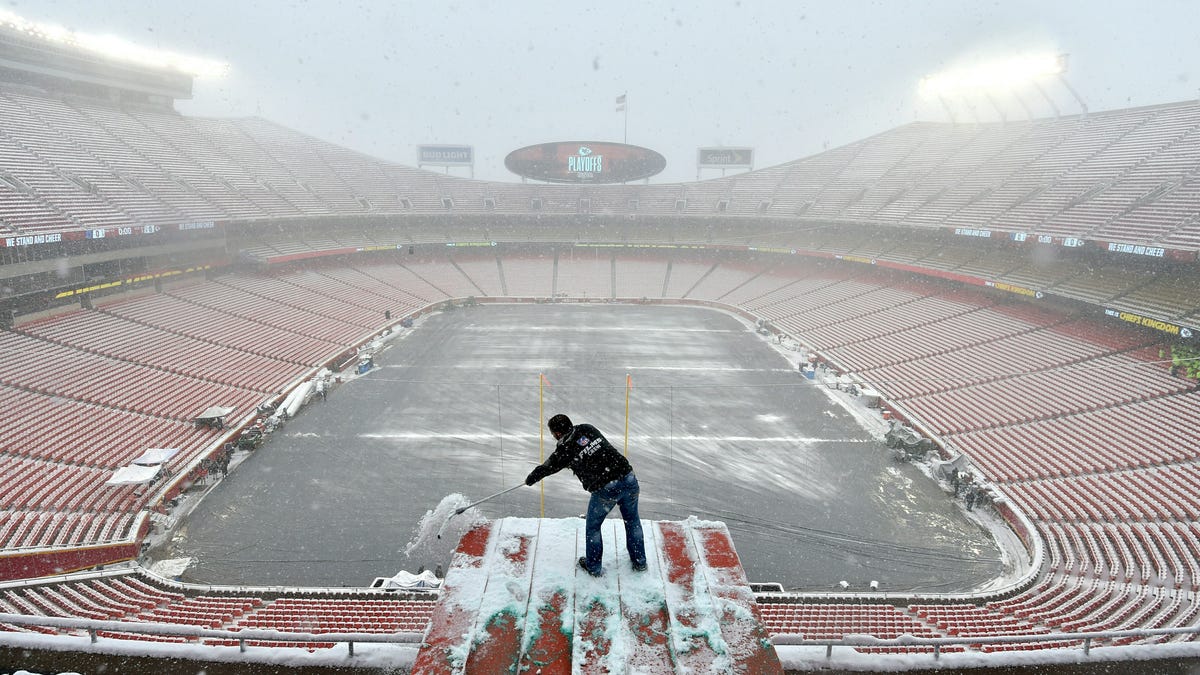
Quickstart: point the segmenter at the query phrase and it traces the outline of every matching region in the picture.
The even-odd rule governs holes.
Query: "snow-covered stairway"
[[[415,661],[413,673],[675,673],[783,673],[724,523],[705,521],[643,521],[649,570],[633,572],[625,548],[623,523],[615,518],[604,524],[604,575],[595,579],[575,565],[584,548],[582,519],[505,518],[480,525],[462,538],[446,576],[442,598],[433,613],[425,639]]]

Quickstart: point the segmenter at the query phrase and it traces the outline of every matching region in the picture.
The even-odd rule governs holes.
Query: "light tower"
[[[33,40],[90,53],[108,60],[127,63],[141,68],[174,71],[193,77],[222,77],[229,71],[229,63],[222,61],[175,53],[159,49],[147,48],[114,36],[82,33],[58,25],[28,20],[8,10],[0,9],[0,27],[17,32]]]
[[[1056,80],[1069,92],[1079,105],[1083,116],[1087,115],[1088,109],[1082,98],[1065,78],[1068,62],[1068,54],[1046,52],[995,60],[966,67],[952,69],[924,77],[920,80],[918,88],[922,98],[937,99],[952,121],[956,121],[949,100],[956,100],[970,111],[974,119],[979,120],[975,113],[975,101],[985,99],[997,113],[1002,121],[1007,121],[1007,115],[998,102],[999,97],[1015,97],[1027,116],[1032,118],[1034,112],[1018,92],[1025,87],[1034,87],[1058,117],[1059,108],[1043,86],[1044,82]]]

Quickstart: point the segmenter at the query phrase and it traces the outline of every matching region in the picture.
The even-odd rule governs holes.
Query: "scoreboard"
[[[607,184],[629,182],[648,178],[661,172],[666,166],[666,160],[660,153],[643,147],[619,143],[596,141],[567,141],[546,143],[524,147],[509,153],[505,160],[505,166],[511,171],[527,179],[557,183]]]

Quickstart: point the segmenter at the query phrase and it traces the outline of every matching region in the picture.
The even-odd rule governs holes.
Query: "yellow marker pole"
[[[543,393],[544,374],[539,373],[538,383],[539,393],[539,464],[544,463],[544,435],[545,431]],[[544,483],[539,481],[540,497],[540,517],[544,519],[545,515],[544,510]]]
[[[631,375],[627,373],[627,383],[625,399],[625,411],[624,454],[627,459],[628,456],[629,434],[629,408],[631,385]]]

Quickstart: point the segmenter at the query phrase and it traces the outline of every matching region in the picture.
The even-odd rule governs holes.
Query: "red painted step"
[[[611,573],[616,560],[615,545],[611,528],[601,528],[604,547],[603,567],[605,574],[600,577],[593,577],[575,564],[575,629],[573,638],[573,662],[576,666],[575,671],[584,674],[606,675],[613,671],[608,668],[609,656],[613,650],[612,639],[608,624],[609,616],[619,611],[619,606],[615,599],[615,581]],[[585,550],[585,530],[583,521],[577,521],[578,550],[581,556]]]
[[[494,675],[518,672],[533,566],[531,556],[540,521],[524,519],[504,519],[497,522],[492,532],[493,546],[487,557],[490,573],[485,581],[482,593],[481,610],[475,625],[471,651],[467,657],[464,672],[468,675]]]
[[[659,547],[667,586],[667,601],[672,631],[674,635],[673,648],[676,663],[688,672],[729,672],[724,650],[719,638],[719,626],[713,624],[713,617],[704,613],[696,600],[696,566],[690,534],[680,522],[661,521],[655,523],[660,537]]]
[[[670,630],[665,586],[657,553],[659,537],[658,532],[649,522],[644,523],[643,532],[647,554],[647,570],[643,572],[634,571],[625,547],[623,523],[613,520],[611,524],[617,544],[617,563],[615,569],[618,582],[622,616],[630,635],[628,668],[632,672],[662,673],[675,671],[673,656],[670,647]]]
[[[544,675],[623,672],[658,673],[783,673],[724,525],[698,521],[643,523],[649,570],[634,573],[625,548],[623,524],[617,519],[608,520],[602,530],[605,545],[604,574],[596,579],[577,567],[576,560],[583,550],[583,522],[578,519],[545,520],[510,518],[479,527],[466,534],[453,558],[439,602],[413,668],[413,673],[540,673]]]
[[[413,672],[425,674],[458,673],[462,669],[467,646],[477,619],[481,598],[470,592],[470,585],[478,580],[492,527],[491,522],[474,528],[463,537],[452,559],[443,587],[442,598],[433,611],[424,641],[414,662]]]
[[[538,537],[533,568],[536,582],[531,590],[529,611],[527,612],[525,633],[530,637],[530,644],[521,659],[521,672],[548,675],[570,675],[572,671],[572,650],[574,630],[575,565],[578,555],[577,548],[582,530],[578,529],[569,539],[550,537]]]
[[[697,549],[703,561],[710,594],[727,602],[717,603],[722,609],[719,616],[723,636],[733,663],[744,666],[747,673],[784,673],[761,616],[760,612],[727,530],[723,526],[719,528],[711,527],[696,527],[693,532],[696,539]],[[753,617],[753,621],[743,620],[747,613]]]

